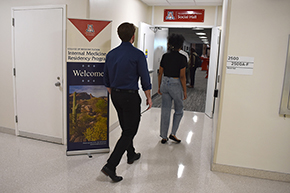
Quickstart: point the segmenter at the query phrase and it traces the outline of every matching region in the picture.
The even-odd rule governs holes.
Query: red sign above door
[[[204,22],[204,9],[188,9],[190,10],[182,9],[165,9],[164,12],[164,22]]]

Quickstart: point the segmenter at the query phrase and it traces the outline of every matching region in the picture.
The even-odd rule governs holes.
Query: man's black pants
[[[141,114],[141,99],[137,91],[133,92],[129,92],[128,90],[124,90],[112,89],[111,96],[112,101],[115,108],[117,112],[120,125],[122,132],[121,136],[117,142],[113,151],[107,161],[107,167],[112,170],[115,170],[121,159],[126,150],[127,152],[127,158],[132,159],[135,154],[135,149],[133,145],[133,139],[137,132],[139,125]]]

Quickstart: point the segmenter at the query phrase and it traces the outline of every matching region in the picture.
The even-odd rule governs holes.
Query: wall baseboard
[[[19,131],[19,135],[20,137],[24,137],[34,139],[43,141],[48,142],[60,144],[64,144],[62,142],[62,138],[52,137],[39,134],[30,133],[30,132]]]
[[[14,129],[3,127],[0,126],[0,132],[3,133],[14,135],[16,135],[15,130],[16,129]],[[117,120],[116,122],[109,126],[109,132],[113,131],[113,130],[119,126],[119,122]],[[59,144],[59,141],[58,142]]]
[[[15,135],[15,129],[8,128],[2,127],[0,127],[0,132],[8,134]]]
[[[285,173],[281,173],[277,172],[267,171],[255,169],[245,168],[233,166],[224,165],[220,164],[212,163],[211,170],[214,171],[232,174],[245,176],[257,178],[272,180],[286,182],[290,183],[290,174]]]
[[[109,132],[113,131],[113,130],[119,126],[119,121],[116,121],[116,122],[109,126]]]

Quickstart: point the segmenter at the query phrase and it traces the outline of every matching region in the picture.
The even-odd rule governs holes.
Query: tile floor
[[[152,108],[151,110],[143,114],[138,133],[134,141],[137,152],[141,152],[141,159],[128,166],[126,162],[126,157],[125,155],[117,169],[117,174],[123,176],[124,180],[118,183],[114,183],[106,176],[99,172],[109,156],[109,153],[95,154],[90,158],[86,155],[70,156],[66,156],[66,146],[19,137],[12,135],[0,133],[0,193],[87,193],[92,192],[103,193],[154,193],[158,192],[207,193],[290,193],[290,183],[266,180],[215,172],[210,171],[211,149],[212,120],[202,113],[198,113],[185,111],[177,136],[182,140],[181,144],[176,144],[170,141],[166,144],[160,144],[159,130],[160,108]],[[113,148],[120,134],[120,128],[116,127],[110,134],[110,147]]]

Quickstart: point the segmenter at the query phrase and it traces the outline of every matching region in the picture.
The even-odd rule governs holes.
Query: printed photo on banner
[[[108,103],[107,90],[105,86],[101,85],[79,85],[77,86],[69,86],[69,91],[69,142],[75,143],[76,142],[95,142],[96,145],[105,144],[108,137],[107,132]]]

